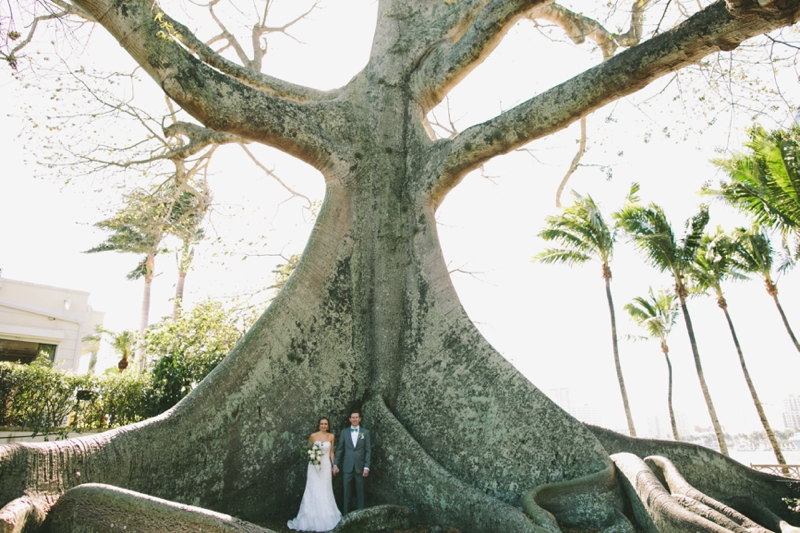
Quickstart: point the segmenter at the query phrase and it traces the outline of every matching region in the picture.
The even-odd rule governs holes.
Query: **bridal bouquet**
[[[322,443],[318,442],[314,442],[313,445],[306,445],[302,447],[303,452],[304,456],[310,464],[314,465],[318,472],[321,467],[321,459],[323,454]]]

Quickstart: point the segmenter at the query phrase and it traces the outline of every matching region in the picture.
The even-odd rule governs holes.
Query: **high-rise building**
[[[783,399],[783,418],[784,424],[787,430],[797,431],[800,432],[800,396],[789,395],[789,397]]]

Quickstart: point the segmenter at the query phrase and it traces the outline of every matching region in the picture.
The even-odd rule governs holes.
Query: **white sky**
[[[454,273],[454,282],[467,311],[490,342],[543,391],[570,387],[573,404],[588,402],[602,414],[602,423],[613,428],[626,427],[611,355],[609,320],[599,265],[572,268],[532,264],[529,259],[545,245],[536,237],[546,215],[555,214],[554,193],[577,145],[578,131],[575,125],[545,141],[491,162],[484,170],[493,180],[471,174],[448,198],[438,212],[443,250],[452,267],[475,274]],[[90,225],[101,219],[110,199],[88,181],[60,188],[33,163],[37,152],[23,140],[31,134],[31,125],[21,117],[29,104],[41,112],[48,104],[47,95],[24,88],[4,70],[0,76],[0,108],[4,114],[0,137],[4,168],[0,176],[0,259],[3,277],[90,291],[93,308],[107,312],[105,326],[114,330],[137,329],[142,284],[124,279],[138,259],[132,256],[81,253],[105,238]],[[684,109],[667,94],[645,106],[643,94],[596,112],[589,120],[590,148],[569,186],[598,200],[608,213],[618,208],[632,181],[642,183],[641,198],[662,204],[678,232],[701,200],[694,193],[704,181],[720,177],[709,161],[719,148],[736,147],[741,142],[740,129],[751,120],[743,110],[732,121],[723,113],[713,127],[707,127],[708,118]],[[584,48],[546,40],[529,25],[520,25],[491,57],[452,93],[451,104],[460,129],[491,116],[593,64],[598,59]],[[324,89],[344,85],[366,62],[374,19],[374,2],[364,0],[328,1],[325,8],[295,30],[303,45],[283,38],[271,41],[265,72]],[[311,226],[303,219],[297,199],[284,203],[288,195],[230,148],[215,156],[211,183],[217,206],[212,231],[229,242],[267,235],[264,253],[300,253]],[[757,388],[774,428],[783,429],[779,404],[787,394],[800,394],[800,354],[795,350],[763,285],[756,280],[731,286],[728,291],[730,310]],[[657,413],[666,418],[666,368],[657,343],[625,341],[625,334],[640,334],[621,308],[634,297],[670,283],[641,261],[630,245],[620,241],[612,268],[622,363],[637,429],[647,435],[647,418]],[[760,429],[722,313],[710,297],[689,302],[706,376],[722,425],[732,433]],[[187,279],[188,300],[229,295],[267,285],[277,259],[269,257],[219,260],[203,249]],[[675,406],[691,425],[710,426],[697,380],[682,320],[678,322],[669,341],[675,374]],[[258,150],[282,178],[313,199],[323,197],[322,178],[309,168],[273,150]],[[170,314],[176,274],[172,255],[158,256],[150,320]],[[119,70],[128,57],[101,30],[94,31],[88,50],[93,61],[111,61]],[[780,279],[780,296],[790,322],[800,331],[800,283],[797,272]],[[711,225],[743,224],[743,219],[714,204]],[[696,105],[694,90],[684,87],[683,102]],[[614,177],[608,181],[598,165],[610,165]],[[647,92],[653,94],[665,87],[661,82]]]

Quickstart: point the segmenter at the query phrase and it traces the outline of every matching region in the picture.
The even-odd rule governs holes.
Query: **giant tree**
[[[615,368],[630,436],[637,436],[627,394],[619,354],[616,318],[611,289],[612,270],[610,266],[616,238],[616,228],[607,224],[599,207],[589,194],[585,196],[573,192],[573,204],[562,209],[562,214],[546,217],[546,227],[537,234],[546,241],[558,243],[559,247],[546,249],[535,256],[533,259],[547,264],[560,263],[570,265],[581,264],[594,259],[601,263],[601,275],[604,281],[611,324],[612,349]],[[631,190],[631,195],[635,195],[636,187]]]
[[[706,381],[698,348],[693,326],[686,302],[688,297],[693,265],[699,250],[700,241],[709,219],[708,209],[702,205],[699,212],[686,223],[687,231],[683,237],[677,238],[670,223],[661,207],[654,203],[644,206],[632,201],[615,214],[620,225],[631,238],[648,263],[660,271],[669,273],[673,277],[675,293],[679,301],[692,351],[697,375],[721,452],[728,456],[726,443]]]
[[[48,447],[24,445],[0,448],[0,496],[9,503],[1,512],[17,525],[38,505],[54,504],[47,516],[66,525],[89,515],[71,514],[85,497],[92,499],[92,516],[101,518],[116,497],[128,503],[113,519],[133,520],[160,505],[141,493],[210,508],[251,520],[293,513],[303,485],[296,448],[321,412],[340,422],[350,408],[360,409],[377,438],[370,490],[374,502],[408,505],[422,521],[453,525],[464,531],[557,531],[559,527],[631,531],[624,499],[650,489],[637,481],[650,467],[622,452],[610,458],[607,452],[628,449],[669,455],[697,487],[729,500],[756,493],[765,516],[788,515],[780,499],[788,490],[778,480],[757,476],[717,455],[694,468],[694,459],[712,453],[638,440],[636,444],[581,424],[554,405],[485,341],[460,305],[439,246],[434,212],[465,175],[491,159],[562,129],[583,116],[709,54],[735,48],[747,38],[796,22],[800,8],[798,0],[760,5],[746,1],[712,3],[682,22],[578,75],[448,139],[431,139],[424,126],[426,114],[493,50],[519,19],[549,13],[576,38],[600,29],[602,25],[544,0],[380,0],[372,48],[364,68],[342,88],[324,92],[290,83],[237,64],[219,54],[157,4],[144,0],[79,0],[75,3],[103,26],[171,98],[206,127],[278,148],[318,169],[326,182],[326,197],[300,263],[271,306],[217,368],[172,410],[145,422],[98,436]],[[688,520],[697,531],[719,531],[708,519],[661,503],[646,507],[655,519],[638,512],[636,520]],[[122,486],[134,492],[100,486],[74,487],[87,481]],[[615,463],[634,484],[618,483]]]
[[[722,285],[723,281],[743,277],[736,267],[734,253],[736,246],[735,242],[719,226],[714,234],[705,234],[700,243],[700,248],[695,258],[693,277],[700,291],[712,290],[717,300],[718,307],[723,311],[739,360],[743,375],[761,423],[779,464],[786,464],[783,454],[768,420],[747,367],[743,352],[728,308],[728,304],[723,292]]]

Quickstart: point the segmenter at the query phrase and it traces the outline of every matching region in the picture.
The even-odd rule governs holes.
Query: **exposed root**
[[[643,460],[631,453],[619,453],[611,456],[624,480],[623,485],[628,493],[637,521],[650,533],[684,533],[690,531],[694,533],[731,533],[731,530],[726,528],[692,512],[680,505],[665,488]]]
[[[751,498],[735,498],[731,500],[731,505],[735,505],[737,509],[741,510],[757,521],[765,526],[770,530],[782,533],[800,533],[800,528],[794,526],[782,519],[763,504]]]
[[[526,517],[520,510],[487,495],[467,485],[451,474],[429,456],[404,428],[386,406],[381,398],[368,402],[366,409],[380,442],[374,444],[380,447],[379,462],[373,464],[370,477],[370,493],[380,500],[393,493],[395,503],[407,506],[414,510],[421,522],[453,526],[465,532],[501,531],[505,533],[551,533],[560,531],[553,522],[535,523]]]
[[[587,426],[601,442],[606,451],[612,455],[625,452],[632,453],[641,458],[653,456],[667,457],[688,484],[697,491],[685,491],[686,495],[707,505],[712,501],[723,502],[770,530],[777,531],[781,529],[780,522],[784,521],[785,527],[800,526],[800,515],[791,512],[784,499],[800,497],[800,482],[751,469],[732,459],[712,450],[691,443],[630,437],[599,427]],[[748,500],[758,503],[757,507],[774,518],[772,522],[768,519],[764,519],[754,510],[739,503]],[[681,490],[674,484],[676,493]]]
[[[44,525],[49,533],[69,533],[75,531],[105,533],[116,530],[152,533],[192,531],[198,533],[274,533],[269,530],[227,515],[192,506],[180,504],[112,486],[99,484],[86,484],[71,489],[64,493],[50,510]]]
[[[682,505],[689,510],[737,533],[768,533],[766,529],[733,508],[718,501],[697,490],[686,481],[672,462],[663,457],[653,456],[645,458],[645,463],[657,472],[664,481],[672,496]]]
[[[344,516],[331,533],[376,533],[410,529],[413,522],[413,512],[410,508],[396,505],[382,505],[352,512]]]
[[[13,500],[0,509],[0,533],[20,533],[24,531],[31,531],[38,527],[44,520],[50,506],[46,498],[39,496],[25,496]]]
[[[596,473],[576,479],[542,485],[528,492],[522,499],[523,510],[532,517],[545,513],[551,516],[566,517],[567,520],[561,519],[561,524],[568,527],[579,527],[588,523],[598,524],[610,531],[629,532],[634,531],[632,526],[616,506],[621,504],[622,498],[616,476],[616,471],[613,465]],[[583,510],[584,514],[573,513],[575,509]]]

